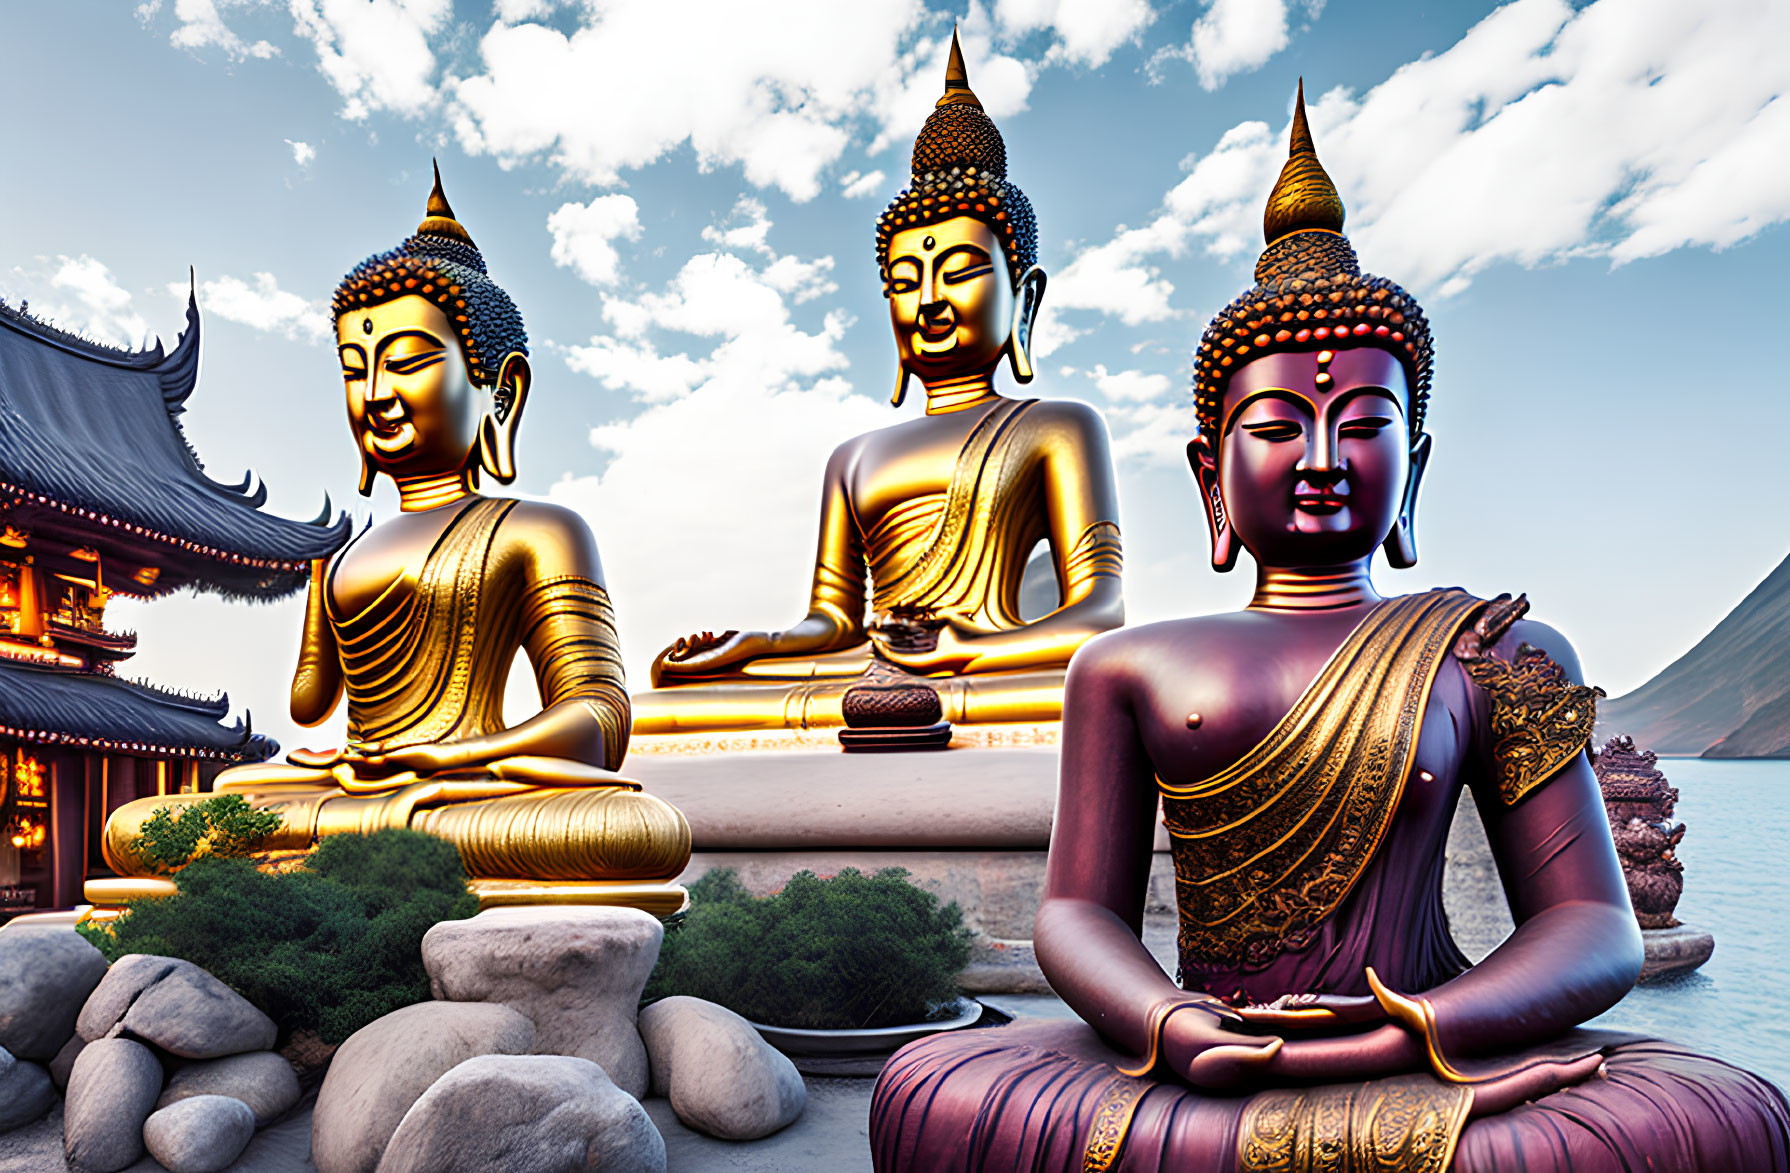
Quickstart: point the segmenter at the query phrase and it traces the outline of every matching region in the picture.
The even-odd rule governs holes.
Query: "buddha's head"
[[[1418,489],[1432,447],[1422,425],[1431,381],[1432,349],[1428,324],[1414,298],[1389,280],[1362,273],[1342,228],[1345,208],[1317,158],[1306,119],[1301,85],[1295,108],[1288,160],[1269,199],[1263,221],[1267,246],[1255,269],[1256,284],[1217,315],[1202,336],[1195,358],[1195,402],[1199,431],[1187,447],[1212,535],[1214,568],[1229,571],[1241,546],[1267,566],[1316,567],[1355,562],[1383,546],[1393,567],[1415,565],[1414,521]]]
[[[383,471],[395,481],[463,472],[474,486],[481,470],[504,484],[515,478],[514,439],[530,384],[526,337],[521,317],[509,295],[488,278],[483,258],[444,197],[437,168],[425,216],[415,233],[395,248],[362,261],[342,280],[333,298],[339,357],[346,385],[348,414],[362,459],[361,493],[369,494],[375,474]]]
[[[1030,337],[1045,288],[1045,273],[1037,267],[1036,219],[1024,192],[1007,180],[1005,142],[971,89],[954,32],[944,92],[914,144],[910,183],[879,217],[877,228],[877,254],[901,365],[893,401],[899,406],[910,374],[928,383],[991,372],[1006,355],[1019,382],[1031,380]]]

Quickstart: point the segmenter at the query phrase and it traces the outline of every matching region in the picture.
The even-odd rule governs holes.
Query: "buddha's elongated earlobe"
[[[370,460],[364,451],[360,454],[360,476],[358,484],[358,493],[364,497],[371,496],[376,473]]]
[[[1032,331],[1038,316],[1047,282],[1045,271],[1034,265],[1022,276],[1017,293],[1008,347],[1008,351],[1012,372],[1016,381],[1024,385],[1032,380],[1035,373],[1030,352]]]
[[[898,364],[897,380],[891,399],[891,405],[898,408],[904,403],[910,374],[905,365]]]
[[[1201,492],[1202,506],[1207,522],[1212,546],[1211,565],[1216,572],[1225,573],[1234,568],[1238,555],[1238,544],[1224,504],[1216,464],[1216,454],[1204,436],[1197,436],[1186,445],[1189,463]]]
[[[513,350],[502,360],[493,389],[493,405],[480,426],[478,459],[480,467],[500,483],[509,484],[517,475],[515,461],[515,436],[526,402],[531,380],[531,372],[526,356]]]
[[[1416,565],[1418,556],[1415,540],[1416,504],[1421,481],[1431,453],[1431,437],[1426,433],[1421,433],[1413,440],[1410,451],[1410,463],[1405,492],[1398,517],[1383,546],[1389,565],[1397,569],[1407,569]]]

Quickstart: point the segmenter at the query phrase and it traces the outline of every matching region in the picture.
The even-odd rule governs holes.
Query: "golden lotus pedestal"
[[[686,910],[689,896],[677,879],[691,855],[691,828],[676,807],[627,778],[615,786],[535,787],[489,778],[473,780],[444,778],[385,794],[348,794],[334,787],[284,784],[222,788],[261,809],[280,812],[284,822],[256,855],[259,866],[275,870],[296,864],[318,840],[329,835],[402,827],[442,837],[458,847],[481,908],[521,905],[601,905],[633,907],[668,920]],[[130,846],[143,822],[158,808],[192,802],[194,796],[160,796],[127,803],[109,816],[104,841],[106,859],[122,876],[88,880],[84,889],[95,919],[107,919],[127,900],[173,895],[176,884],[165,877],[132,875]]]

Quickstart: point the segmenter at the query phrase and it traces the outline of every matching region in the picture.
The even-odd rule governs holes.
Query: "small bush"
[[[760,1023],[800,1029],[870,1028],[918,1022],[947,1015],[959,992],[955,977],[969,960],[970,936],[955,902],[941,908],[936,897],[908,882],[906,870],[892,867],[870,876],[851,868],[826,881],[805,870],[792,878],[781,892],[763,899],[752,897],[731,869],[712,870],[691,886],[692,909],[683,923],[668,933],[646,993],[648,999],[683,994],[716,1002]]]
[[[218,795],[193,804],[158,808],[142,825],[140,835],[132,844],[133,852],[154,871],[165,874],[178,870],[196,858],[209,856],[238,857],[251,853],[283,823],[280,813],[256,811],[239,794]]]
[[[209,971],[272,1017],[284,1032],[313,1029],[327,1042],[341,1042],[365,1024],[397,1008],[429,998],[429,983],[419,955],[421,938],[435,922],[466,918],[478,910],[456,848],[445,840],[408,830],[386,830],[370,835],[327,836],[298,870],[265,873],[246,860],[211,856],[196,859],[173,876],[179,893],[166,899],[134,901],[108,926],[82,925],[79,931],[111,961],[131,952],[183,958]]]

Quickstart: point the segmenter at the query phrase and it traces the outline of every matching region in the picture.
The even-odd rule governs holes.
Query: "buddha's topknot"
[[[456,332],[473,382],[483,386],[495,382],[502,359],[511,352],[527,355],[527,337],[521,316],[510,296],[489,278],[482,255],[447,203],[437,167],[425,217],[415,233],[393,249],[365,259],[344,278],[331,300],[334,316],[412,295],[422,296],[440,308]]]
[[[987,223],[1003,244],[1014,286],[1037,261],[1036,217],[1023,191],[1006,179],[1007,161],[1004,140],[968,84],[960,46],[954,32],[944,94],[928,118],[913,148],[910,184],[890,204],[878,219],[876,249],[879,272],[888,283],[888,248],[895,233],[966,214]]]
[[[1209,324],[1195,353],[1194,392],[1199,431],[1217,441],[1225,387],[1231,373],[1249,361],[1272,353],[1327,349],[1342,346],[1375,346],[1397,356],[1405,367],[1410,393],[1408,429],[1413,436],[1421,433],[1432,379],[1433,349],[1429,325],[1416,299],[1390,280],[1361,272],[1354,249],[1342,232],[1345,210],[1335,187],[1317,159],[1306,118],[1301,83],[1296,101],[1288,160],[1270,196],[1264,215],[1264,235],[1268,243],[1255,268],[1256,285],[1226,306]]]

